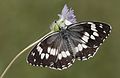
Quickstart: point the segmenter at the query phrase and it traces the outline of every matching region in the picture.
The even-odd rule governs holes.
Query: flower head
[[[63,9],[62,10],[61,14],[59,14],[57,15],[61,18],[59,19],[65,19],[72,23],[72,24],[78,22],[76,20],[76,16],[74,15],[74,11],[71,7],[69,10],[66,4],[65,4]]]
[[[61,14],[58,14],[59,18],[60,19],[52,23],[52,25],[50,27],[51,30],[54,31],[59,31],[60,29],[61,28],[66,29],[68,25],[70,25],[76,23],[77,23],[75,16],[76,17],[74,14],[74,10],[72,8],[68,9],[67,5],[65,4],[63,9],[62,10]]]

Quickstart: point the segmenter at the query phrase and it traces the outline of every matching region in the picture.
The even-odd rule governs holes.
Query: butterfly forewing
[[[76,45],[75,49],[78,51],[76,51],[76,55],[75,57],[81,60],[87,60],[88,58],[93,56],[93,54],[94,56],[96,52],[105,39],[107,38],[111,31],[111,27],[107,24],[99,22],[79,22],[81,23],[77,23],[69,26],[68,29],[72,34],[72,35],[71,39],[73,37],[74,44],[76,44],[75,47]]]

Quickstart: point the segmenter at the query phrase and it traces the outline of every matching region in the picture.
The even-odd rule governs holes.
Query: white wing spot
[[[71,63],[68,63],[69,66]]]
[[[90,24],[91,24],[91,28],[94,28],[95,30],[96,27],[94,23],[90,22],[87,23]]]
[[[45,67],[48,67],[46,64]]]
[[[61,68],[57,68],[57,70],[63,70]],[[56,68],[55,67],[55,69],[56,69]]]
[[[97,48],[99,46],[94,45],[93,48]]]
[[[53,53],[51,54],[55,55],[56,51],[56,49],[53,49]]]
[[[76,59],[72,59],[72,62],[76,61],[74,60]]]
[[[88,24],[91,24],[91,30],[96,31],[97,31],[96,28],[95,24],[91,22],[88,22]]]
[[[94,37],[95,36],[99,36],[100,35],[96,32],[93,32]]]
[[[45,53],[42,53],[41,55],[41,59],[43,59],[45,55]]]
[[[58,53],[58,48],[55,53],[56,56]]]
[[[43,49],[39,46],[37,46],[37,49],[39,53],[39,55],[42,53]]]
[[[41,48],[40,52],[39,50],[39,55],[42,53],[43,49]]]
[[[58,48],[55,53],[56,56],[58,53]]]
[[[50,66],[54,65],[53,61],[52,63],[51,61]]]
[[[62,53],[58,54],[58,59],[61,60],[62,58],[62,54],[60,54]]]
[[[67,69],[67,67],[63,67],[62,69]]]
[[[32,63],[28,63],[31,65],[32,65]]]
[[[88,42],[89,37],[88,37],[84,35],[82,38],[85,42]]]
[[[51,67],[51,69],[55,69],[56,71],[56,68],[55,67]]]
[[[75,52],[78,52],[79,51],[78,47],[75,47]]]
[[[85,32],[84,35],[89,36],[90,36],[88,32]]]
[[[96,28],[95,24],[91,24],[91,28],[97,29]]]
[[[68,57],[67,56],[65,52],[63,50],[61,53],[64,58]]]
[[[95,40],[95,37],[92,35],[89,37],[94,40]]]
[[[80,39],[81,43],[87,43],[85,41],[81,40]]]
[[[42,62],[40,66],[41,67],[43,67]]]
[[[65,65],[62,65],[62,67],[65,67]]]
[[[82,48],[81,44],[78,44],[78,47],[79,51],[82,51],[83,47]]]
[[[70,67],[72,64],[71,63],[67,66]]]
[[[47,52],[50,53],[51,47],[48,47]]]
[[[106,33],[106,31],[103,31],[103,33]]]
[[[36,62],[36,59],[34,59],[34,62]]]
[[[103,25],[101,23],[99,27],[102,28],[103,28]]]
[[[46,59],[50,58],[49,57],[49,54],[47,52],[46,54]]]
[[[70,55],[69,51],[66,51],[67,56],[71,56]]]
[[[86,60],[88,59],[84,56],[83,58],[82,56],[82,60]]]
[[[97,32],[96,28],[92,28],[90,29]]]
[[[86,48],[89,47],[84,44],[82,44],[83,49],[84,48]]]
[[[36,54],[33,52],[31,52],[31,55],[34,56]]]
[[[50,53],[52,56],[53,49],[51,47]]]
[[[88,56],[91,56],[91,54],[88,54]]]
[[[32,64],[32,66],[35,66],[35,64]]]
[[[56,53],[56,49],[52,48],[50,52],[51,55],[55,55]]]

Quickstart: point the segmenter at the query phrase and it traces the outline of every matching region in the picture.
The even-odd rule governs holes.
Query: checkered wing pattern
[[[29,54],[27,59],[28,63],[34,66],[48,67],[54,69],[60,70],[65,69],[69,67],[74,63],[75,59],[81,60],[85,60],[89,59],[89,58],[94,56],[100,46],[106,38],[107,38],[111,31],[111,27],[107,24],[99,22],[80,22],[67,26],[67,28],[65,29],[60,28],[62,29],[60,31],[52,33],[51,35],[47,36],[40,41],[31,51]]]
[[[76,58],[78,58],[80,60],[87,60],[89,58],[94,56],[100,46],[109,35],[111,31],[111,26],[107,24],[99,22],[79,22],[81,23],[77,23],[69,26],[68,29],[70,31],[71,35],[71,39],[72,39],[75,46],[75,52],[74,50],[75,54],[74,52]]]
[[[67,45],[66,40],[63,39],[60,33],[55,33],[57,34],[53,34],[49,36],[48,36],[41,41],[33,48],[29,54],[27,59],[28,63],[34,66],[48,67],[50,68],[59,70],[68,68],[69,67],[73,64],[74,60],[73,56],[71,55],[72,53],[70,51],[68,46]]]

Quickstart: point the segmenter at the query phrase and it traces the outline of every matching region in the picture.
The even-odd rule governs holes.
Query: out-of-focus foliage
[[[26,57],[28,52],[25,53],[20,57],[16,61],[12,66],[8,72],[6,73],[5,78],[75,78],[120,78],[120,0],[66,0],[68,1],[62,0],[0,0],[0,73],[2,73],[5,68],[15,55],[17,54],[28,45],[41,37],[45,34],[49,32],[49,27],[53,20],[58,19],[58,18],[57,14],[60,13],[65,3],[70,7],[74,7],[73,8],[77,17],[78,21],[92,20],[97,21],[102,21],[111,24],[112,28],[113,28],[112,32],[110,36],[101,47],[98,51],[98,53],[92,58],[87,61],[76,61],[73,65],[73,66],[66,70],[62,71],[57,71],[46,68],[34,67],[31,66],[26,63]]]

